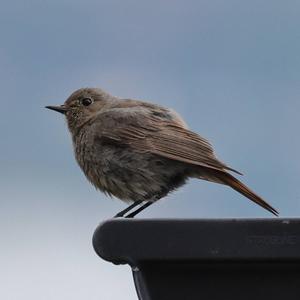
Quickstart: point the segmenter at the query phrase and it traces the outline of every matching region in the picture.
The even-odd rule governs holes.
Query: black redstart
[[[149,103],[130,99],[120,99],[111,95],[100,89],[94,88],[84,88],[76,91],[69,97],[63,105],[45,107],[61,113],[65,115],[72,138],[76,160],[90,182],[97,188],[106,194],[114,196],[124,201],[134,203],[115,216],[123,216],[137,207],[133,212],[129,213],[126,217],[133,217],[138,213],[173,190],[181,186],[190,178],[197,178],[229,186],[275,215],[279,215],[277,211],[260,197],[228,172],[229,171],[241,174],[217,159],[210,143],[199,135],[189,130],[182,118],[173,110]]]

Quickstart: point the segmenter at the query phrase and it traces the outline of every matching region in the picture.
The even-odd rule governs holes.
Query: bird
[[[116,97],[99,88],[81,88],[72,93],[62,105],[45,106],[49,109],[64,114],[72,137],[75,158],[86,177],[94,186],[108,196],[112,196],[131,204],[114,216],[117,217],[133,218],[140,212],[168,194],[184,185],[191,177],[228,186],[278,217],[278,211],[234,176],[232,174],[242,175],[240,172],[230,167],[217,158],[210,142],[198,134],[190,130],[180,115],[172,109],[148,102],[138,100]]]

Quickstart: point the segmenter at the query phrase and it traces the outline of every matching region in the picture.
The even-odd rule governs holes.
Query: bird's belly
[[[166,195],[171,191],[185,183],[186,177],[184,166],[179,163],[151,154],[143,153],[134,153],[130,150],[124,149],[112,151],[103,152],[96,157],[86,157],[83,162],[79,163],[86,176],[92,183],[95,187],[107,194],[112,195],[124,201],[154,201]]]

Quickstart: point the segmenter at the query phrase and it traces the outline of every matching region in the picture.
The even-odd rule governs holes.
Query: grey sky
[[[300,2],[295,0],[279,1],[275,0],[257,1],[224,0],[188,1],[131,1],[127,0],[73,1],[62,0],[42,1],[5,1],[1,2],[0,19],[1,144],[0,153],[0,233],[2,239],[0,257],[1,299],[104,299],[136,299],[130,268],[113,266],[100,260],[93,251],[91,243],[92,234],[98,223],[125,207],[122,203],[107,198],[98,192],[87,182],[77,166],[72,155],[71,142],[62,116],[45,110],[44,105],[62,103],[73,90],[85,86],[100,87],[118,96],[144,99],[171,107],[181,113],[192,129],[212,141],[218,157],[245,174],[243,181],[265,198],[285,216],[295,217],[300,215],[299,113],[300,109]],[[147,210],[139,217],[270,217],[269,214],[228,188],[194,180],[185,187]]]

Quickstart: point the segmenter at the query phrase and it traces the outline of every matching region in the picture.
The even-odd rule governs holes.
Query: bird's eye
[[[87,106],[88,106],[93,103],[93,100],[90,98],[83,98],[81,101],[82,105]]]

